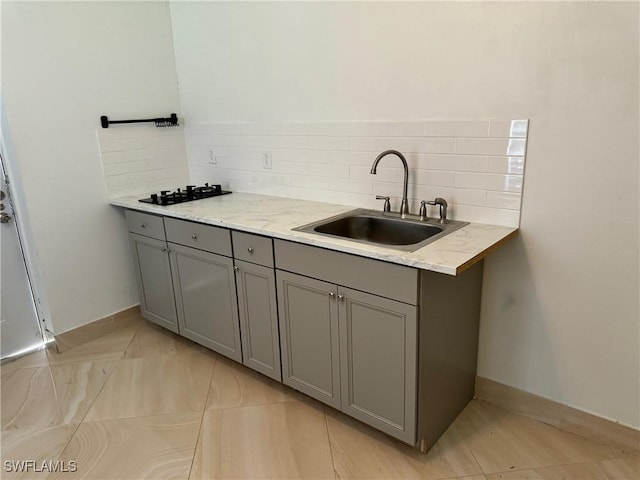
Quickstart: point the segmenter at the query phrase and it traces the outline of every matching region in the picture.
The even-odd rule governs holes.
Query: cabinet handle
[[[197,233],[193,233],[191,237],[194,240],[196,240],[198,237]]]
[[[345,299],[344,295],[340,295],[342,294],[338,295],[338,300],[340,301],[344,301],[344,297]]]
[[[140,226],[142,228],[146,228],[147,224],[145,223],[141,223]]]
[[[254,252],[254,248],[252,247],[248,247],[247,251],[249,252],[247,253],[253,254]]]
[[[162,247],[162,252],[169,252],[169,249],[165,247]]]
[[[239,267],[234,265],[234,267],[233,267],[235,272],[238,272],[240,270]]]
[[[332,298],[335,297],[336,294],[333,292],[329,292],[329,296]]]

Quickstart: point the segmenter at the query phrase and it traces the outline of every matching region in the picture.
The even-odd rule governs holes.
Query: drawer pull
[[[254,248],[252,247],[248,247],[247,251],[248,251],[249,254],[253,254],[254,252]]]
[[[199,237],[198,236],[196,233],[193,233],[191,236],[192,239],[195,240]]]
[[[145,223],[141,223],[140,226],[142,228],[146,228],[147,224]]]

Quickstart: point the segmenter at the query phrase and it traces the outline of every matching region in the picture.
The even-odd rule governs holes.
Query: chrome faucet
[[[377,166],[381,159],[387,155],[392,154],[397,156],[402,162],[404,170],[404,174],[403,195],[400,210],[401,218],[405,218],[409,213],[407,193],[408,187],[408,167],[407,162],[403,154],[396,150],[392,149],[384,151],[377,156],[372,165],[370,173],[372,174],[376,174]]]

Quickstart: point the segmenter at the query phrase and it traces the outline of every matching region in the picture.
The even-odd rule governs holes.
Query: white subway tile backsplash
[[[446,186],[428,186],[416,185],[409,190],[409,198],[416,202],[418,208],[421,200],[431,201],[438,197],[446,198],[448,202],[453,196],[455,191],[453,188]],[[418,211],[417,209],[413,209],[414,213]]]
[[[507,150],[507,155],[512,156],[524,156],[525,152],[526,143],[526,139],[509,139],[509,142]]]
[[[486,172],[488,167],[488,159],[486,156],[466,155],[458,155],[454,157],[455,170],[465,172]]]
[[[452,186],[454,183],[454,171],[426,170],[419,169],[417,170],[411,170],[409,176],[413,183],[420,185],[439,186]]]
[[[471,189],[455,188],[451,196],[451,203],[470,205],[483,205],[489,192],[482,190]]]
[[[348,150],[348,138],[344,137],[310,136],[269,136],[223,135],[212,135],[208,144],[227,146],[265,148],[296,148],[330,150]]]
[[[144,147],[144,143],[143,138],[128,138],[124,139],[120,138],[108,138],[100,141],[101,151],[102,153],[111,152],[120,152],[138,149],[142,149]]]
[[[122,152],[103,152],[105,153],[101,153],[101,156],[103,165],[105,165],[115,163],[120,163],[126,161]]]
[[[521,200],[521,193],[500,192],[490,191],[486,193],[486,206],[491,207],[505,209],[516,210],[520,210]]]
[[[233,169],[249,171],[249,172],[263,169],[261,159],[256,159],[240,158],[217,156],[216,154],[216,165],[222,168],[233,168]]]
[[[335,183],[335,179],[332,178],[316,176],[317,177],[311,176],[296,175],[291,177],[287,183],[288,185],[300,188],[305,188],[320,189],[325,190],[330,189],[331,184]]]
[[[452,212],[453,218],[462,219],[465,221],[482,223],[503,225],[513,227],[519,227],[520,213],[518,210],[510,210],[468,205],[452,204],[450,208]]]
[[[105,164],[103,166],[104,175],[109,177],[110,176],[119,175],[136,172],[140,172],[146,169],[147,162],[143,160],[142,161],[128,162]]]
[[[502,155],[508,155],[510,139],[498,138],[457,138],[456,141],[455,152],[461,154]]]
[[[520,192],[522,188],[522,177],[520,176],[480,173],[455,172],[455,186],[461,188],[466,188],[481,189],[489,191],[497,191]]]
[[[307,175],[309,171],[308,164],[301,162],[289,162],[277,160],[272,160],[272,171],[274,172],[292,174]]]
[[[439,195],[450,203],[450,216],[457,219],[518,226],[528,120],[467,119],[457,120],[266,123],[205,123],[189,125],[184,129],[191,181],[199,183],[217,181],[234,190],[348,204],[357,207],[381,208],[380,202],[375,200],[375,194],[391,196],[393,208],[397,209],[402,191],[403,174],[400,162],[392,156],[380,162],[377,175],[370,175],[371,164],[381,151],[395,149],[403,153],[410,168],[409,195],[413,211],[417,212],[420,199],[431,200]],[[118,163],[122,160],[144,158],[145,152],[124,152],[122,158],[109,151],[106,163]],[[271,150],[273,170],[262,169],[263,150]],[[217,165],[208,165],[208,148],[214,148]],[[174,140],[164,139],[168,146]]]
[[[343,154],[347,152],[335,152],[327,150],[291,149],[272,149],[272,158],[274,161],[278,160],[292,162],[306,162],[310,164],[315,163],[325,164],[334,163],[343,163],[339,158],[337,162],[334,158],[334,153]],[[254,150],[258,153],[256,158],[261,158],[261,150]]]
[[[326,177],[349,178],[350,168],[349,164],[317,163],[308,163],[308,175],[316,177]]]
[[[378,166],[376,170],[376,174],[371,174],[371,166],[351,165],[350,167],[350,178],[354,179],[374,181],[397,181],[399,177],[399,168],[391,168]]]
[[[164,129],[143,125],[127,125],[98,130],[97,136],[108,196],[116,196],[130,194],[142,194],[158,190],[183,186],[187,183],[189,176],[183,128]],[[197,150],[191,150],[196,163],[200,161]]]
[[[331,179],[327,188],[333,191],[339,191],[351,193],[364,193],[371,194],[373,181],[367,181],[347,179],[341,179],[337,178],[335,179]]]
[[[488,172],[493,173],[505,173],[522,175],[524,172],[524,157],[489,156],[488,159]]]
[[[424,169],[435,170],[455,170],[455,156],[451,155],[438,155],[428,154],[424,156],[424,160],[422,165],[420,168]]]
[[[425,121],[352,121],[350,122],[307,122],[285,123],[204,123],[188,125],[184,131],[189,135],[229,135],[270,136],[339,136],[343,137],[354,136],[424,136],[425,130]]]
[[[372,185],[372,191],[374,196],[380,195],[381,196],[388,196],[393,198],[396,197],[401,198],[402,188],[397,182],[392,182],[374,181]]]
[[[454,150],[454,138],[430,138],[408,137],[351,137],[349,140],[349,149],[353,151],[365,151],[378,153],[385,150],[394,149],[404,153],[452,153]]]
[[[186,148],[187,155],[189,159],[189,162],[195,165],[209,165],[209,150],[207,146],[195,145],[187,145]]]
[[[458,121],[454,120],[440,120],[426,121],[426,127],[425,136],[430,137],[489,137],[489,120],[483,120]]]
[[[360,165],[367,166],[370,168],[374,160],[379,152],[374,153],[372,152],[346,152],[340,151],[338,152],[332,152],[332,162],[337,163],[351,165]]]

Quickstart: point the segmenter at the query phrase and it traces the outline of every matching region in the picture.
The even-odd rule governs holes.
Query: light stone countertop
[[[353,210],[357,207],[237,192],[231,194],[169,206],[162,206],[139,202],[145,195],[141,194],[109,199],[111,205],[248,232],[325,248],[451,275],[456,275],[468,268],[510,239],[517,235],[518,228],[476,223],[471,223],[413,252],[405,252],[393,249],[291,230],[294,228]]]

